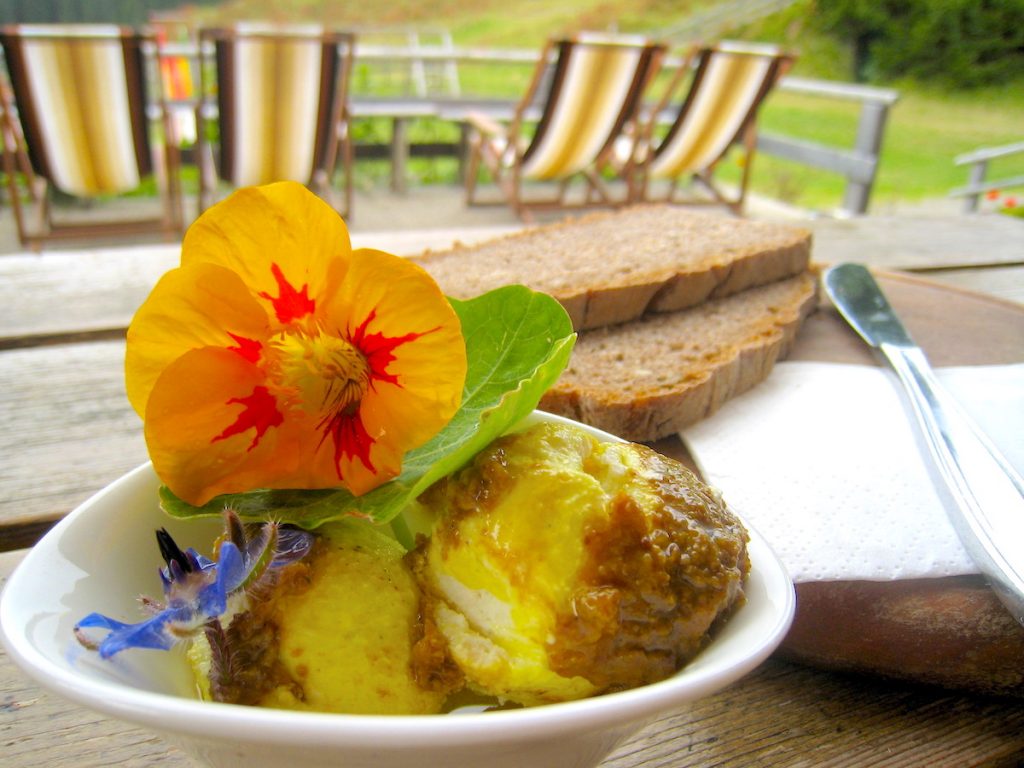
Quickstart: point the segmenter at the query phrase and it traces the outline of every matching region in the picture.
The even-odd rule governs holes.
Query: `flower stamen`
[[[275,346],[282,353],[278,369],[279,385],[293,388],[299,392],[298,401],[308,410],[314,412],[324,420],[329,420],[339,414],[354,412],[370,387],[371,369],[365,357],[356,347],[342,337],[319,334],[311,335],[295,333],[284,333],[277,338]]]

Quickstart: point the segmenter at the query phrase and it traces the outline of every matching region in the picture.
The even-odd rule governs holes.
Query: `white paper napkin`
[[[727,503],[743,515],[772,545],[796,582],[843,580],[889,580],[977,573],[947,518],[928,471],[927,458],[895,378],[887,369],[865,366],[794,362],[778,364],[765,382],[723,406],[717,414],[686,430],[682,436],[708,482],[722,490]],[[938,368],[937,375],[964,408],[972,416],[1017,469],[1024,472],[1024,364],[1020,365]]]

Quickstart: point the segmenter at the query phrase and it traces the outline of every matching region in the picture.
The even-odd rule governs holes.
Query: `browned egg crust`
[[[640,444],[631,444],[646,471],[636,474],[632,482],[648,486],[660,501],[654,508],[638,503],[634,494],[620,493],[613,499],[609,524],[588,530],[584,543],[588,554],[572,604],[572,612],[560,614],[555,642],[549,653],[552,668],[566,676],[581,675],[605,690],[630,688],[667,678],[693,657],[709,639],[714,623],[743,602],[743,583],[749,571],[746,530],[719,497],[682,464]]]

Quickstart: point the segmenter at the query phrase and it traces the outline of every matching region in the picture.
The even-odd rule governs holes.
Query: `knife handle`
[[[919,348],[882,343],[880,350],[891,364],[904,387],[947,492],[945,503],[950,519],[969,553],[987,578],[998,597],[1020,623],[1024,625],[1024,480],[994,446],[962,411],[936,378],[924,354]]]

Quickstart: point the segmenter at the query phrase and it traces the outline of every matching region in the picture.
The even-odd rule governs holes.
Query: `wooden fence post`
[[[988,166],[988,159],[981,159],[974,162],[971,166],[969,174],[969,181],[968,188],[977,190],[965,196],[963,209],[965,213],[975,213],[978,209],[981,194],[980,187],[984,182],[986,177]]]
[[[858,155],[874,158],[875,165],[868,179],[848,179],[842,208],[845,212],[859,214],[866,213],[872,189],[877,173],[877,165],[889,109],[889,104],[884,101],[862,101],[855,142],[854,150]]]

